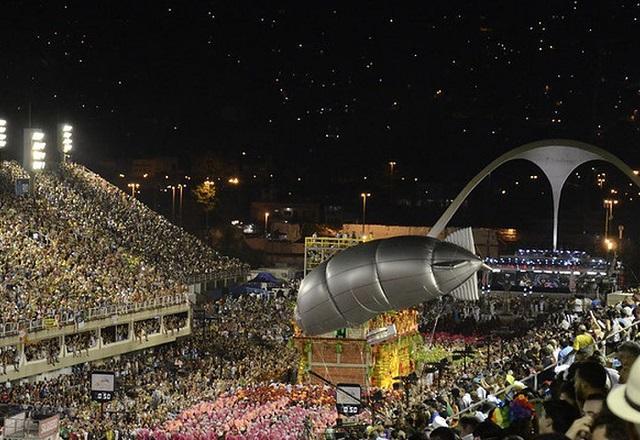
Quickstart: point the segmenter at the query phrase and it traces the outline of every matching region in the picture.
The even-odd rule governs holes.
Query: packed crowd
[[[180,338],[174,343],[126,355],[100,363],[86,363],[73,368],[73,373],[42,381],[11,386],[7,383],[0,397],[2,403],[27,405],[35,413],[61,412],[63,438],[103,438],[117,435],[121,439],[147,437],[152,430],[154,438],[178,432],[190,432],[189,420],[197,415],[202,424],[210,415],[212,425],[223,415],[208,410],[210,404],[218,406],[217,399],[236,399],[238,395],[246,395],[243,401],[237,400],[233,411],[225,414],[238,414],[251,408],[261,415],[276,399],[281,410],[279,422],[282,429],[298,429],[300,420],[310,417],[314,423],[330,423],[333,412],[323,410],[325,416],[314,415],[316,406],[302,404],[301,392],[325,402],[328,391],[323,389],[289,388],[272,384],[292,382],[298,355],[289,343],[291,334],[292,297],[283,291],[269,295],[224,298],[208,306],[205,316],[195,327],[193,335]],[[102,408],[90,399],[89,372],[96,368],[116,372],[118,388],[116,398]],[[138,328],[154,329],[153,319]],[[270,386],[277,387],[276,395],[267,393]],[[246,421],[252,425],[264,417],[257,417]],[[183,318],[176,318],[176,326],[186,324]],[[260,404],[251,401],[258,395],[262,396]]]
[[[292,335],[291,313],[295,291],[286,289],[265,294],[226,298],[208,305],[199,325],[194,325],[193,334],[172,344],[106,361],[98,368],[116,371],[118,384],[117,399],[105,405],[101,417],[99,405],[90,401],[88,374],[96,365],[85,364],[70,374],[36,383],[8,387],[0,395],[1,402],[27,404],[35,411],[60,411],[63,415],[63,437],[166,439],[230,439],[313,438],[335,423],[335,394],[326,387],[289,385],[296,382],[297,354],[289,342]],[[578,433],[602,425],[590,406],[578,402],[597,400],[594,395],[606,395],[608,389],[583,388],[604,370],[608,386],[626,382],[633,358],[640,353],[638,344],[626,341],[636,337],[636,329],[631,327],[640,310],[632,303],[607,308],[596,302],[545,299],[542,303],[505,303],[453,304],[463,318],[501,326],[496,309],[513,308],[519,321],[529,323],[518,332],[488,338],[458,336],[447,332],[447,319],[439,320],[432,341],[427,331],[424,340],[451,352],[469,350],[465,358],[442,363],[436,370],[424,364],[413,381],[407,381],[401,389],[370,394],[376,420],[366,431],[354,431],[349,438],[401,438],[469,439],[474,430],[476,438],[530,438],[554,425],[550,421],[561,408],[577,417],[569,438],[579,438]],[[607,365],[597,341],[621,329],[623,331],[608,340],[618,351],[619,364]],[[423,308],[423,327],[432,329],[438,316],[452,311],[432,303]],[[142,328],[155,329],[154,319],[139,324],[136,337],[145,337]],[[566,420],[556,426],[572,427]],[[574,411],[559,399],[570,401]]]
[[[246,269],[239,261],[222,256],[198,240],[82,166],[70,163],[39,174],[31,180],[31,193],[16,197],[13,189],[15,180],[26,176],[25,171],[13,162],[1,162],[0,167],[0,329],[8,328],[13,324],[37,319],[52,318],[57,322],[81,320],[88,309],[141,302],[162,297],[182,294],[186,290],[185,283],[195,275],[212,276],[237,273]]]
[[[558,438],[587,438],[599,425],[602,430],[625,426],[624,412],[617,412],[618,420],[603,404],[610,389],[627,381],[632,363],[640,353],[640,345],[636,342],[637,328],[631,325],[640,318],[640,310],[634,301],[610,307],[578,298],[572,301],[545,299],[544,307],[519,305],[517,322],[528,322],[529,331],[520,331],[509,323],[502,323],[496,318],[485,322],[494,322],[494,328],[509,324],[509,332],[469,344],[469,339],[452,337],[436,343],[447,345],[450,352],[470,351],[462,360],[446,363],[435,370],[429,367],[411,383],[404,384],[409,397],[388,408],[382,430],[389,436],[401,432],[412,438],[454,439],[458,436],[464,439],[487,438],[531,439],[540,434],[558,433]],[[614,363],[603,356],[606,349],[617,353]],[[439,309],[448,314],[452,308],[464,309],[459,303]],[[431,309],[427,314],[426,327],[438,314]],[[613,434],[601,438],[635,438]],[[465,318],[467,323],[476,320],[472,312]],[[640,375],[640,361],[635,372]],[[488,304],[480,304],[475,306],[481,309]],[[476,311],[478,318],[483,314]]]

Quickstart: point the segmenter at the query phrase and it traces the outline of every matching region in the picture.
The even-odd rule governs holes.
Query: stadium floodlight
[[[73,126],[67,123],[58,125],[58,147],[63,161],[67,160],[73,147]]]
[[[46,160],[46,150],[45,133],[39,129],[24,129],[23,165],[25,169],[33,171],[42,170],[45,168]]]
[[[0,119],[0,149],[2,149],[6,147],[7,143],[7,121],[3,119]]]

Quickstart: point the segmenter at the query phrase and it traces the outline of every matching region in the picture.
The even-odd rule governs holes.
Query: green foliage
[[[192,191],[193,196],[196,202],[201,205],[205,212],[211,212],[215,208],[217,200],[217,191],[216,184],[212,181],[205,181],[195,187]]]
[[[450,352],[443,348],[437,346],[429,348],[423,345],[422,347],[418,347],[412,354],[414,361],[417,365],[427,363],[433,363],[438,362],[450,356]]]

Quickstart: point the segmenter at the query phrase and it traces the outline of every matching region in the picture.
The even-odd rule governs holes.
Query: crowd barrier
[[[27,333],[34,332],[54,327],[61,327],[67,325],[80,325],[84,322],[111,317],[111,316],[122,315],[153,309],[161,308],[188,303],[188,296],[185,293],[157,298],[137,303],[132,303],[91,308],[86,310],[64,312],[59,315],[36,319],[0,324],[0,338],[17,335],[23,332]]]
[[[188,284],[199,283],[205,283],[215,281],[220,281],[232,279],[240,279],[244,280],[249,272],[247,269],[239,269],[235,271],[226,271],[222,273],[205,273],[194,275],[189,276],[185,276],[182,281]]]
[[[607,355],[606,352],[606,345],[607,341],[619,334],[625,333],[630,334],[632,329],[637,329],[637,327],[640,323],[640,320],[633,322],[629,327],[627,327],[608,335],[596,344],[603,350],[603,354]],[[532,383],[532,388],[537,391],[538,389],[538,376],[555,367],[559,364],[555,362],[542,370],[534,373],[518,381],[525,384]],[[490,400],[487,398],[474,403],[468,407],[449,417],[449,419],[456,419],[463,415],[479,408]],[[510,385],[493,394],[495,396],[507,395],[514,387],[514,385]]]

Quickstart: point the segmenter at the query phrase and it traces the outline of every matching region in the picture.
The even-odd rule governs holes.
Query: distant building
[[[155,158],[134,159],[131,164],[130,173],[132,177],[141,178],[146,174],[151,179],[167,175],[172,177],[178,174],[183,175],[184,171],[180,165],[176,157],[153,157]]]
[[[250,211],[250,217],[260,225],[265,221],[265,214],[269,213],[269,220],[274,222],[279,221],[293,223],[319,223],[321,220],[321,213],[320,204],[314,203],[299,203],[265,202],[251,202]]]

